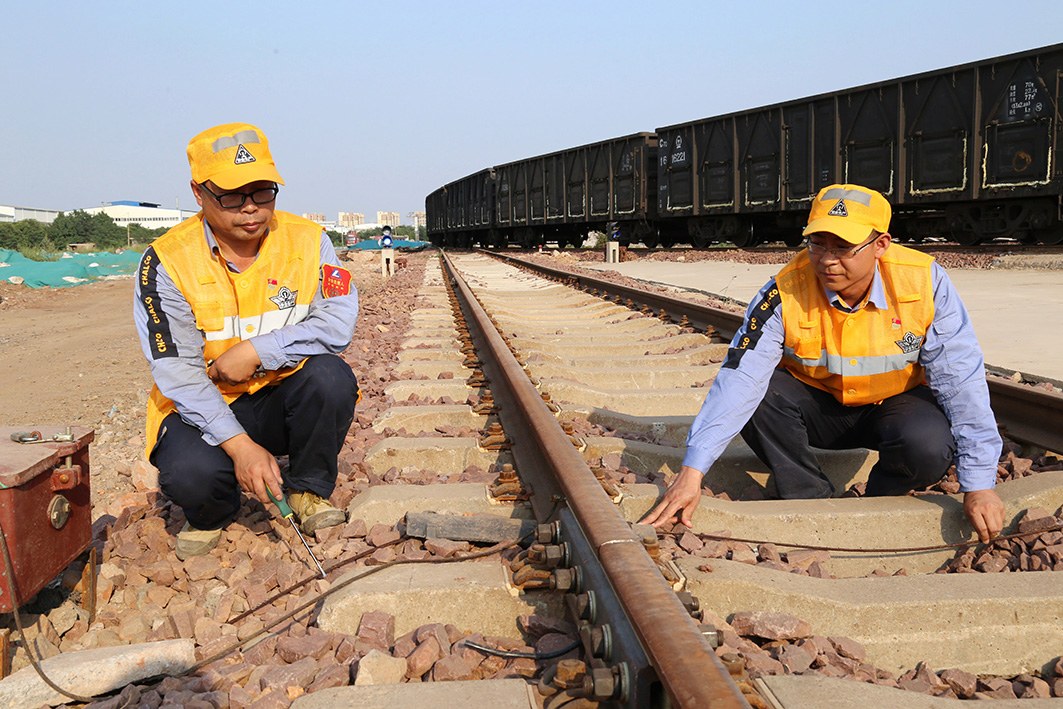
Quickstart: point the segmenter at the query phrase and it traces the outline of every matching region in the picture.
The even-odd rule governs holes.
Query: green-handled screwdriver
[[[326,574],[310,547],[294,519],[294,513],[282,493],[279,498],[274,495],[270,487],[266,484],[267,493],[272,502],[277,506],[283,518],[287,519],[290,523],[306,549],[310,557],[314,562],[323,579],[327,579]]]

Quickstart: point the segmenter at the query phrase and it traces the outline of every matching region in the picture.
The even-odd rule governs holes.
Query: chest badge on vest
[[[298,291],[291,291],[287,286],[282,286],[277,294],[268,298],[277,305],[278,309],[289,309],[295,307]]]
[[[906,355],[919,349],[923,341],[924,337],[914,335],[911,331],[907,331],[901,340],[894,341]]]

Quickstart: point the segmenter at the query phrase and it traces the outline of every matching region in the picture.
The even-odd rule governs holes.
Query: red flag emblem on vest
[[[351,290],[351,285],[352,275],[350,271],[341,267],[330,265],[326,265],[322,267],[322,295],[326,298],[350,295]]]

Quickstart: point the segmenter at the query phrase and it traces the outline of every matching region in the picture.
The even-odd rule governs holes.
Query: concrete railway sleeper
[[[740,441],[735,441],[709,474],[717,495],[703,501],[694,519],[694,533],[661,539],[659,555],[672,560],[708,617],[721,626],[726,639],[719,653],[741,655],[767,695],[797,697],[801,686],[818,687],[827,680],[772,676],[818,670],[832,678],[843,672],[830,663],[839,653],[824,637],[848,637],[862,646],[854,675],[866,680],[946,695],[1006,697],[1062,696],[1059,648],[1063,646],[1063,592],[1054,571],[1063,570],[1060,523],[1063,512],[1063,463],[1045,447],[1042,431],[1058,435],[1059,397],[1043,393],[1035,423],[1027,409],[998,416],[1004,428],[1030,431],[1007,445],[1001,460],[999,490],[1008,508],[1009,532],[1029,532],[1023,537],[961,551],[941,549],[884,553],[851,550],[920,547],[934,541],[957,542],[972,538],[949,478],[923,495],[895,498],[860,498],[860,484],[876,457],[872,451],[824,453],[825,467],[839,489],[851,489],[847,497],[818,501],[770,501],[766,470]],[[713,376],[710,362],[723,360],[720,341],[691,333],[623,306],[613,305],[560,285],[549,285],[478,255],[453,259],[471,283],[484,284],[476,295],[527,365],[528,372],[562,409],[560,419],[570,422],[586,444],[582,456],[621,485],[619,507],[633,523],[658,499],[664,477],[679,468],[683,436]],[[812,625],[792,638],[738,634],[733,620],[765,609],[784,610]],[[801,550],[797,544],[844,548],[844,552]],[[769,541],[761,546],[719,540],[730,537]],[[1043,572],[1001,575],[992,571]],[[804,654],[784,647],[804,646]]]

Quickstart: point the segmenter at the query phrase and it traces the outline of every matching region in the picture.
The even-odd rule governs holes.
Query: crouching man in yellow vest
[[[781,498],[824,498],[835,493],[811,449],[870,448],[880,453],[865,487],[868,495],[898,495],[937,482],[955,462],[967,517],[983,543],[1002,530],[1005,509],[994,489],[1002,444],[990,406],[983,357],[965,309],[946,272],[928,255],[890,242],[891,205],[880,193],[857,185],[831,185],[817,193],[805,230],[806,246],[755,297],[688,436],[683,467],[644,522],[660,526],[675,519],[688,526],[700,498],[702,477],[738,432],[770,470]]]
[[[284,491],[306,534],[345,521],[345,513],[327,502],[336,484],[338,454],[351,423],[359,390],[353,371],[337,354],[350,344],[358,313],[358,296],[349,271],[341,267],[333,246],[318,224],[274,208],[281,180],[264,134],[251,124],[234,123],[217,126],[192,137],[187,150],[192,175],[191,188],[201,211],[158,238],[143,254],[135,286],[134,320],[155,381],[147,411],[147,456],[159,470],[160,489],[184,511],[187,522],[176,538],[176,555],[182,559],[210,552],[240,508],[240,489],[266,504]],[[283,479],[276,457],[288,454],[290,466]]]

